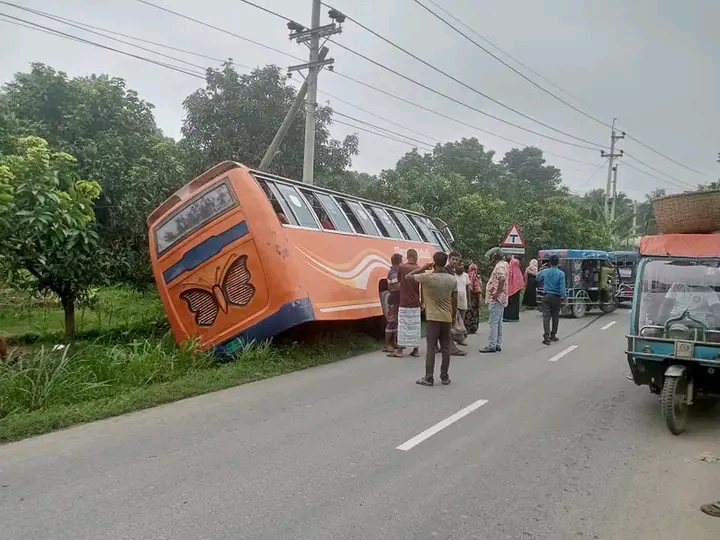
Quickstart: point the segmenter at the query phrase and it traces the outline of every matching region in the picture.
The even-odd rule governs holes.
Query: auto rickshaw
[[[660,395],[662,415],[670,431],[677,436],[686,429],[688,409],[700,394],[716,398],[720,391],[720,234],[667,234],[643,237],[640,243],[640,255],[635,286],[636,293],[632,305],[630,331],[627,337],[627,357],[633,380],[637,386],[648,386],[651,393]]]
[[[634,287],[637,265],[640,259],[640,254],[636,251],[614,251],[616,257],[619,281],[617,293],[618,301],[620,303],[632,301],[634,293]]]
[[[617,289],[619,281],[617,272],[615,255],[611,252],[594,250],[556,249],[539,250],[538,258],[543,266],[548,265],[550,256],[557,255],[560,260],[560,267],[565,273],[568,298],[561,311],[561,316],[571,316],[582,319],[589,310],[596,308],[607,314],[613,311],[618,307]],[[544,291],[540,283],[537,290],[538,300],[541,301]]]

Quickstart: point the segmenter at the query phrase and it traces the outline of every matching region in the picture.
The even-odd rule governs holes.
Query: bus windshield
[[[232,189],[227,181],[223,181],[193,198],[179,210],[174,213],[155,228],[155,238],[158,256],[164,253],[192,233],[211,221],[237,206],[238,202]]]
[[[644,265],[640,283],[640,295],[638,307],[640,324],[664,325],[669,319],[682,316],[686,309],[690,316],[701,321],[711,330],[720,329],[720,259],[654,259]]]

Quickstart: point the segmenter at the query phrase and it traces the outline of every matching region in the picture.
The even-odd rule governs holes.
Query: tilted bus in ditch
[[[265,340],[296,326],[313,321],[357,320],[383,316],[383,306],[380,300],[391,255],[416,248],[421,263],[429,261],[436,250],[449,251],[452,235],[444,223],[425,215],[306,184],[255,170],[226,160],[188,183],[157,208],[148,218],[150,255],[155,279],[173,334],[178,342],[198,338],[202,349],[213,349],[221,356],[231,355],[248,342]]]

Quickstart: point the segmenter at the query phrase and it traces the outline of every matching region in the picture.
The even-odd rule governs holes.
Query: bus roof
[[[217,164],[186,184],[163,202],[148,217],[146,222],[149,227],[170,209],[187,196],[194,186],[202,185],[211,179],[236,168],[247,169],[251,174],[292,184],[299,187],[310,188],[315,191],[352,199],[362,202],[418,216],[427,218],[440,224],[439,229],[448,225],[443,220],[418,212],[366,199],[345,193],[313,185],[309,186],[302,182],[259,170],[253,169],[234,161],[227,160]]]
[[[716,233],[712,234],[675,234],[644,236],[640,241],[640,254],[644,256],[666,256],[689,257],[720,257],[720,234]]]
[[[559,249],[548,249],[544,250],[539,250],[538,257],[542,259],[550,257],[552,255],[556,255],[562,259],[592,259],[615,260],[616,258],[615,253],[598,250]]]

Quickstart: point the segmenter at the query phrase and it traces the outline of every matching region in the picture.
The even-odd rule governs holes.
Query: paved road
[[[63,540],[256,540],[567,539],[720,539],[720,520],[703,516],[697,506],[720,496],[720,464],[711,458],[720,455],[720,410],[694,414],[689,432],[675,438],[663,427],[657,398],[626,380],[627,366],[623,355],[627,310],[609,316],[562,321],[560,342],[546,348],[540,342],[538,313],[524,313],[522,322],[505,326],[508,341],[502,354],[452,358],[452,386],[421,387],[413,383],[422,373],[421,359],[390,359],[378,353],[0,447],[0,539]],[[416,444],[419,434],[470,407],[471,412]],[[470,340],[475,352],[487,333],[484,328]]]

